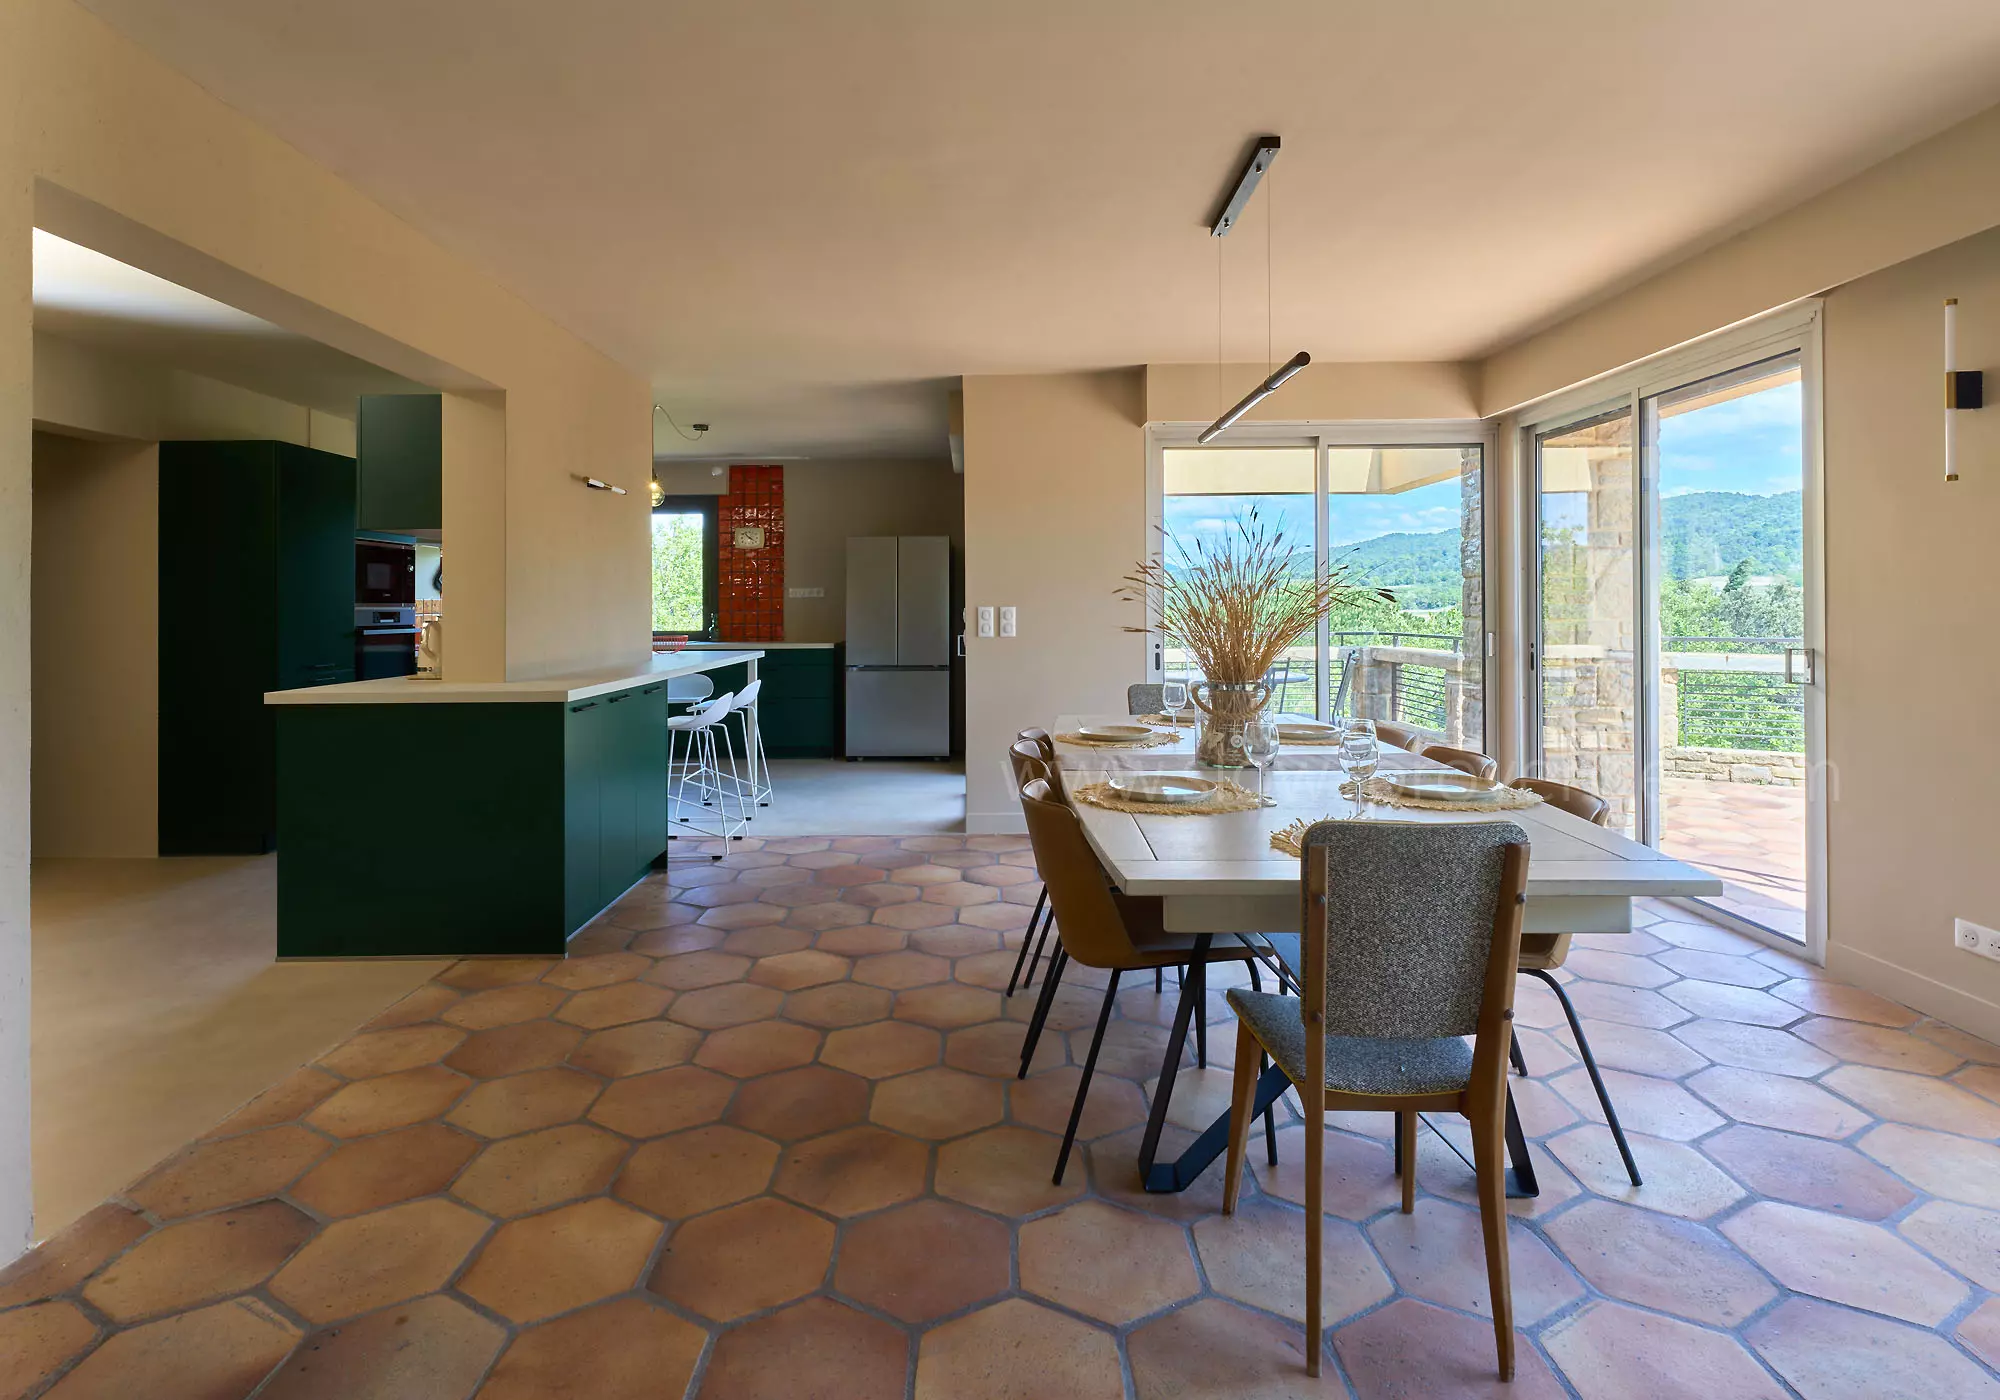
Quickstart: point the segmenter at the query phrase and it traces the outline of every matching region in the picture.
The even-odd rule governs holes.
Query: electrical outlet
[[[1954,928],[1954,942],[1957,947],[1995,961],[2000,961],[2000,931],[1982,926],[1965,919],[1957,919]]]
[[[977,609],[977,623],[976,627],[977,635],[982,638],[992,638],[995,634],[995,609],[990,606],[982,606]]]
[[[1012,606],[1002,606],[999,611],[999,635],[1005,639],[1017,636],[1017,628],[1016,609]]]

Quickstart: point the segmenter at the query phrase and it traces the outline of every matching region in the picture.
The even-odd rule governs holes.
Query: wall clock
[[[732,530],[732,546],[737,549],[748,550],[762,549],[765,545],[765,531],[763,526],[738,526]]]

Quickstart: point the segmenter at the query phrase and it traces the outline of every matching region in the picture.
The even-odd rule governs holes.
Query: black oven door
[[[415,551],[413,546],[379,541],[361,540],[356,543],[355,601],[358,606],[409,606],[415,603]]]
[[[364,627],[356,628],[355,680],[365,680],[414,674],[416,670],[419,628],[404,626]]]

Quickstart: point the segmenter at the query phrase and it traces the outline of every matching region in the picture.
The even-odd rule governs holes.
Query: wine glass
[[[1280,747],[1279,725],[1276,717],[1268,713],[1260,713],[1246,722],[1243,735],[1243,746],[1245,757],[1259,772],[1259,797],[1267,805],[1271,805],[1265,791],[1266,787],[1265,770],[1274,762]]]
[[[1380,749],[1373,720],[1356,718],[1351,720],[1341,739],[1341,759],[1343,768],[1355,783],[1355,798],[1358,809],[1365,804],[1365,787],[1379,767]]]
[[[1188,701],[1188,687],[1184,681],[1168,680],[1162,684],[1162,701],[1163,705],[1177,736],[1180,726],[1182,712]]]

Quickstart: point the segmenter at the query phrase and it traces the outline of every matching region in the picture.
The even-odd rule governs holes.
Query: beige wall
[[[1245,423],[1472,419],[1479,417],[1472,366],[1445,362],[1313,363],[1242,419]],[[1267,377],[1269,366],[1256,364],[1210,364],[1153,364],[1145,370],[1145,421],[1160,423],[1211,422]]]
[[[965,379],[965,587],[968,612],[982,605],[1017,607],[1020,634],[1012,639],[967,637],[967,826],[974,831],[1020,830],[1022,818],[1005,763],[1006,749],[1021,728],[1050,723],[1058,710],[1123,713],[1126,685],[1145,679],[1144,637],[1121,629],[1145,622],[1141,607],[1114,599],[1122,577],[1146,552],[1143,370],[1086,374],[972,377]]]
[[[101,442],[38,432],[33,437],[33,851],[36,857],[152,857],[157,855],[158,613],[158,449],[154,443]]]
[[[815,599],[788,597],[785,606],[785,641],[839,641],[844,639],[845,613],[846,540],[853,535],[949,535],[957,545],[964,541],[965,483],[946,460],[931,462],[835,462],[787,464],[785,471],[785,564],[787,588],[822,588],[825,596]]]
[[[2000,531],[2000,406],[1959,415],[1960,481],[1941,479],[1941,300],[1958,296],[1961,363],[2000,378],[2000,228],[1837,289],[1825,300],[1825,361],[1828,754],[1835,795],[1829,810],[1829,966],[1835,973],[2000,1041],[2000,967],[1950,945],[1955,916],[2000,928],[2000,869],[1993,860],[2000,823],[1989,794],[2000,790],[2000,743],[1992,735],[2000,675],[1994,618],[1994,538]],[[1933,763],[1906,745],[1913,735],[1933,737]]]

